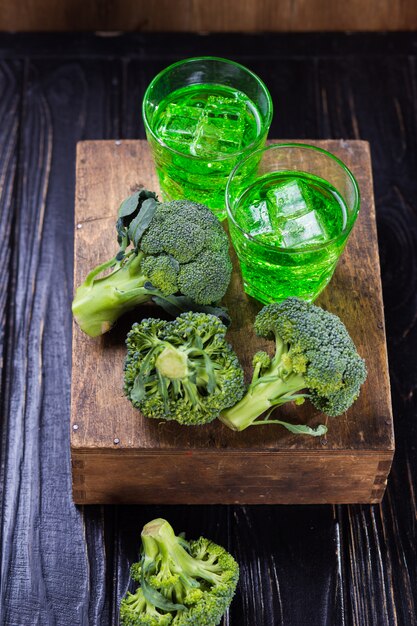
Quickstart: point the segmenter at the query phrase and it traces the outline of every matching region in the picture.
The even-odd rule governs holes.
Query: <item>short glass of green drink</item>
[[[252,154],[238,164],[230,176],[226,190],[226,202],[230,235],[240,263],[245,291],[263,303],[278,302],[292,295],[312,302],[329,282],[357,217],[360,204],[359,188],[353,175],[343,162],[330,153],[314,146],[295,143],[284,143],[271,145]]]
[[[205,204],[222,220],[226,217],[224,198],[226,184],[230,172],[243,157],[264,145],[272,117],[272,102],[270,94],[261,79],[244,66],[228,60],[212,57],[203,57],[184,60],[169,66],[154,78],[146,90],[143,102],[143,116],[147,137],[150,144],[164,201],[184,198]]]

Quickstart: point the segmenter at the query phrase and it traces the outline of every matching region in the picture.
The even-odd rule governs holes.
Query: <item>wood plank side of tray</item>
[[[121,454],[85,451],[73,454],[73,494],[75,502],[82,504],[114,504],[118,503],[167,504],[311,504],[376,503],[381,501],[385,489],[392,458],[391,452],[377,454],[364,452],[353,454],[334,453],[326,454],[251,451],[243,454],[218,451],[193,454],[189,452],[126,453]]]
[[[122,320],[113,331],[98,339],[88,338],[74,323],[72,384],[71,441],[74,475],[74,500],[80,502],[192,502],[196,503],[313,502],[371,502],[381,499],[394,449],[391,406],[369,147],[364,141],[311,141],[342,158],[357,177],[362,196],[360,215],[331,283],[318,300],[321,305],[339,315],[346,324],[360,352],[366,358],[369,374],[359,399],[350,410],[338,418],[327,420],[307,403],[302,407],[287,406],[280,411],[283,419],[316,425],[325,420],[329,427],[328,437],[319,439],[295,436],[283,429],[272,427],[251,428],[241,433],[234,433],[218,422],[200,428],[188,428],[146,419],[133,409],[122,393],[124,338],[132,322],[144,316],[157,316],[161,313],[154,307],[146,306]],[[75,230],[74,284],[79,285],[93,266],[103,261],[116,251],[115,220],[117,209],[123,199],[141,186],[158,191],[158,185],[147,143],[143,141],[90,141],[78,143]],[[243,293],[237,262],[234,257],[234,274],[226,299],[234,321],[228,334],[249,378],[253,352],[272,347],[253,335],[252,324],[260,305]],[[243,485],[238,478],[243,473],[247,478]]]

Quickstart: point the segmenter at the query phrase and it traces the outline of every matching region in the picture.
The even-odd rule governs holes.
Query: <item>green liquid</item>
[[[240,159],[245,148],[252,145],[254,149],[262,146],[265,140],[267,129],[262,130],[260,113],[254,103],[243,93],[227,86],[211,84],[199,84],[184,87],[173,92],[159,104],[152,117],[151,124],[155,135],[167,146],[176,152],[169,151],[158,143],[151,135],[147,136],[151,144],[164,200],[184,198],[205,204],[211,208],[221,218],[225,218],[225,188],[229,174]]]
[[[314,300],[330,280],[346,241],[347,233],[339,237],[346,225],[348,211],[344,200],[335,188],[325,180],[310,174],[290,171],[267,174],[258,179],[243,192],[233,210],[235,223],[230,222],[230,233],[240,262],[245,291],[264,303],[282,300],[290,296],[297,296],[309,301]]]

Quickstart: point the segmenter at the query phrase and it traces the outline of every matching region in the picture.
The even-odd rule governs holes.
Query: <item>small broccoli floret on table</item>
[[[225,339],[226,327],[218,318],[210,314],[187,312],[170,321],[149,318],[134,324],[126,339],[127,353],[124,369],[124,391],[135,407],[139,409],[146,417],[176,421],[186,425],[199,425],[213,421],[222,410],[238,402],[244,393],[244,374],[237,357],[232,348]]]
[[[255,332],[259,336],[275,340],[275,355],[271,358],[264,352],[255,353],[253,378],[245,396],[234,406],[222,412],[220,419],[233,430],[241,431],[251,425],[274,423],[282,424],[292,431],[317,436],[325,433],[327,429],[323,425],[314,430],[306,426],[296,426],[268,418],[273,408],[292,401],[300,404],[307,397],[317,409],[329,416],[336,416],[346,411],[357,398],[367,375],[364,359],[360,357],[346,328],[338,317],[314,305],[295,298],[289,298],[283,302],[266,305],[258,314],[255,321]],[[257,420],[265,412],[268,417],[264,420]]]
[[[155,519],[144,526],[142,533],[142,554],[140,562],[132,565],[131,576],[140,585],[134,594],[128,593],[121,602],[120,617],[122,626],[218,626],[233,598],[239,577],[239,567],[235,560],[225,549],[205,538],[189,541],[175,535],[174,531],[168,522],[162,519]]]
[[[93,269],[76,291],[72,307],[74,316],[81,329],[90,336],[96,336],[107,332],[122,314],[151,300],[174,315],[187,310],[206,310],[224,317],[224,312],[215,306],[225,294],[230,281],[232,267],[229,255],[229,245],[227,236],[219,221],[206,206],[186,200],[158,203],[155,193],[143,190],[124,200],[119,210],[119,218],[116,225],[120,249],[116,256]]]

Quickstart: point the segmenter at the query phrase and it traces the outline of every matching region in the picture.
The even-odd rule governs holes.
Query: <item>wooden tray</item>
[[[218,421],[203,427],[184,427],[177,424],[146,419],[129,404],[122,391],[122,369],[125,352],[124,339],[134,319],[160,314],[154,306],[143,307],[102,338],[92,339],[83,334],[74,323],[73,348],[71,427],[71,446],[73,470],[73,496],[76,503],[246,503],[336,503],[379,502],[383,495],[394,452],[393,429],[372,182],[369,145],[362,141],[310,141],[342,158],[357,177],[362,196],[360,215],[333,279],[319,299],[319,304],[341,316],[368,366],[369,374],[359,399],[348,412],[337,418],[325,418],[308,403],[300,407],[288,406],[280,410],[283,419],[315,425],[326,420],[330,429],[325,439],[296,436],[278,426],[252,427],[241,433],[234,433]],[[141,186],[158,191],[158,185],[147,143],[143,141],[86,141],[78,144],[75,225],[75,252],[74,285],[80,284],[92,267],[108,258],[116,250],[115,223],[117,209],[123,199]],[[235,272],[226,300],[234,320],[228,336],[250,377],[252,353],[269,345],[253,336],[252,323],[261,305],[243,293],[235,258]]]

